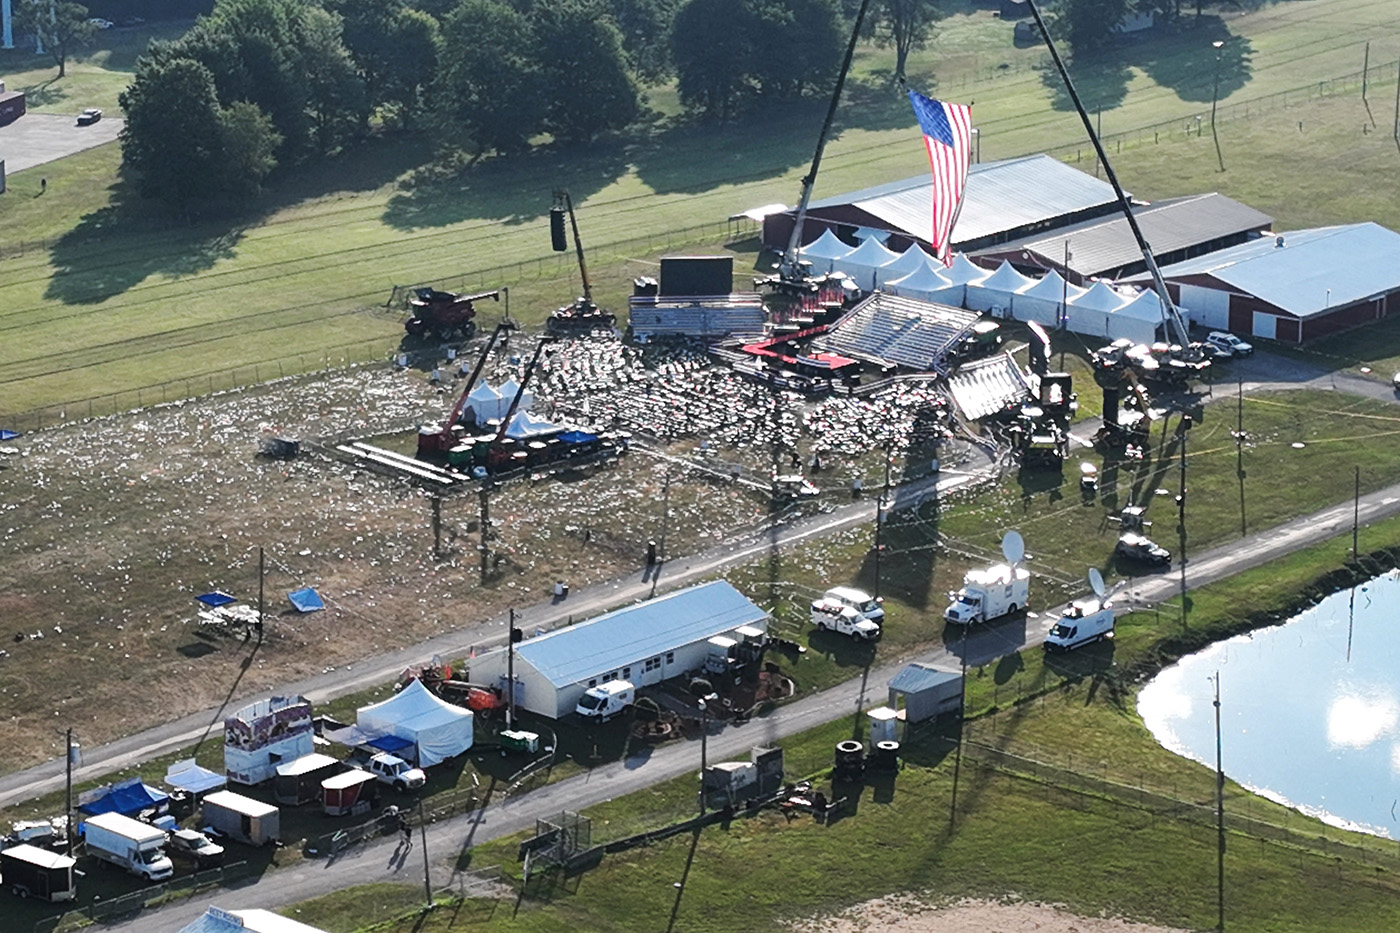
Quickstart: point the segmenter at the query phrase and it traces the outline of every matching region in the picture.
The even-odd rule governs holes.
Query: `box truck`
[[[152,881],[168,880],[173,874],[173,865],[164,850],[168,834],[162,829],[113,812],[92,816],[81,826],[87,853],[94,857],[118,866],[137,876]]]
[[[247,844],[257,846],[275,843],[280,836],[280,812],[277,807],[230,791],[220,791],[204,797],[202,806],[203,824],[228,837]]]
[[[1008,562],[983,569],[970,570],[965,575],[962,588],[950,594],[950,605],[945,609],[944,618],[949,622],[965,625],[992,620],[1025,608],[1028,602],[1030,573],[1019,565],[1024,558],[1024,542],[1016,531],[1008,531],[1003,540],[1003,553]]]
[[[73,900],[77,894],[74,876],[75,858],[26,844],[22,844],[0,851],[0,881],[18,896],[39,898],[52,902]]]

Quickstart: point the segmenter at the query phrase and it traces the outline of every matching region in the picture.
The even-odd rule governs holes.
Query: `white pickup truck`
[[[415,790],[424,786],[427,778],[424,771],[393,755],[386,753],[381,753],[373,756],[361,767],[375,776],[379,782],[393,786],[397,791]]]
[[[812,603],[810,610],[810,621],[818,629],[824,631],[833,631],[859,640],[874,641],[881,636],[881,628],[879,624],[864,617],[859,611],[844,603],[833,599],[823,599]]]

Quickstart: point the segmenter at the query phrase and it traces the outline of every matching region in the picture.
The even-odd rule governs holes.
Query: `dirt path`
[[[1179,929],[1135,923],[1116,918],[1092,918],[1080,916],[1055,906],[1032,903],[965,900],[940,906],[930,906],[913,897],[898,896],[871,900],[836,915],[792,925],[793,933],[965,933],[1130,933],[1185,933]]]

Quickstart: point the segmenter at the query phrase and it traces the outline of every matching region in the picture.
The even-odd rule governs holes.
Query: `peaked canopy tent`
[[[872,291],[879,287],[879,273],[881,268],[899,259],[900,255],[885,247],[879,240],[872,236],[864,239],[862,244],[838,260],[837,267],[843,272],[855,279],[860,286]]]
[[[812,262],[812,272],[817,273],[833,272],[836,268],[836,261],[851,253],[853,248],[839,239],[828,227],[817,239],[799,250],[799,258]]]
[[[885,283],[885,290],[893,294],[928,301],[942,300],[936,296],[956,287],[945,277],[932,266],[927,265],[917,271],[898,279]]]
[[[989,276],[989,272],[969,260],[965,254],[958,253],[951,264],[943,273],[953,284],[973,285],[979,283]]]
[[[128,816],[153,808],[160,809],[169,804],[169,795],[142,782],[141,778],[136,777],[99,789],[89,798],[80,803],[77,809],[88,816],[95,816],[103,813],[114,812]]]
[[[314,588],[307,587],[287,593],[289,600],[299,612],[305,613],[324,610],[326,605]]]
[[[492,387],[483,379],[478,384],[468,395],[467,400],[472,410],[475,421],[478,426],[492,419],[502,417],[509,402],[503,403],[501,393]]]
[[[506,436],[518,440],[524,440],[549,436],[558,434],[563,430],[560,426],[544,418],[540,418],[523,411],[517,411],[506,430]]]
[[[533,392],[526,390],[521,393],[521,387],[514,377],[510,377],[501,385],[499,391],[502,399],[501,418],[505,415],[518,393],[520,394],[520,399],[517,410],[528,410],[532,407],[535,396]]]
[[[1087,289],[1067,283],[1058,272],[1052,270],[1037,282],[1017,295],[1012,311],[1012,318],[1026,322],[1034,321],[1048,327],[1058,327],[1067,302],[1084,294]]]
[[[1127,299],[1100,280],[1077,298],[1070,301],[1066,316],[1066,325],[1069,330],[1080,334],[1109,339],[1112,332],[1110,321],[1113,312],[1127,303]]]
[[[1152,343],[1158,340],[1166,322],[1166,312],[1159,296],[1153,291],[1145,290],[1111,313],[1109,336],[1115,339],[1125,337],[1139,343]]]
[[[884,284],[914,273],[926,267],[942,269],[943,265],[933,258],[917,244],[912,244],[901,254],[877,270],[877,287],[882,287]]]
[[[964,306],[971,310],[985,312],[1001,309],[1003,314],[1011,313],[1016,295],[1034,284],[1033,280],[1017,271],[1009,262],[1003,261],[1000,267],[984,279],[967,285]]]
[[[471,712],[447,703],[434,695],[418,680],[414,680],[392,698],[357,710],[357,726],[364,732],[381,736],[390,735],[411,741],[417,749],[417,764],[423,767],[436,765],[469,749],[473,743],[473,717]]]

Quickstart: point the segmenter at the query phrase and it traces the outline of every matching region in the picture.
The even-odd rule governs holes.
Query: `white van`
[[[612,680],[587,690],[580,698],[576,706],[576,712],[582,717],[605,721],[622,712],[635,701],[635,688],[630,682],[622,680]]]
[[[814,602],[813,606],[825,601],[834,601],[848,606],[860,614],[862,618],[878,623],[883,621],[885,614],[882,604],[883,600],[858,589],[841,586],[828,589],[820,600]]]
[[[1087,599],[1073,602],[1066,609],[1047,636],[1043,646],[1048,650],[1069,650],[1107,638],[1112,638],[1114,634],[1114,612],[1111,604],[1097,599]]]

